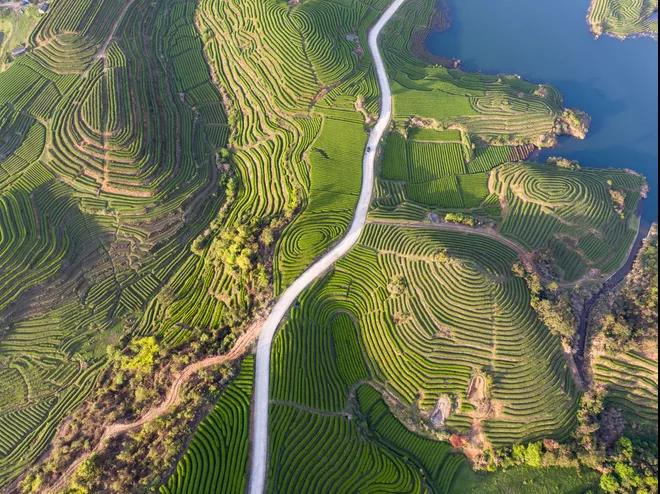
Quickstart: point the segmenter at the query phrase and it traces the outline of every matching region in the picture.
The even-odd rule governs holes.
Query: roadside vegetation
[[[244,493],[247,485],[248,439],[249,409],[252,393],[252,385],[254,377],[254,359],[250,357],[243,360],[240,373],[223,392],[214,408],[198,426],[195,435],[186,452],[177,465],[176,472],[169,477],[167,484],[160,488],[161,494],[166,494],[210,492]]]

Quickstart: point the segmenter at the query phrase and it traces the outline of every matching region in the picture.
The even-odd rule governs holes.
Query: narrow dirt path
[[[138,428],[152,421],[165,415],[181,402],[181,390],[191,377],[198,372],[207,368],[231,362],[241,357],[246,353],[261,331],[263,321],[259,320],[251,325],[246,332],[239,337],[231,350],[224,354],[207,358],[189,365],[182,370],[177,376],[170,387],[164,400],[157,406],[151,409],[135,421],[127,423],[117,423],[107,426],[95,447],[90,451],[80,456],[72,463],[55,483],[43,490],[44,493],[53,494],[57,493],[64,489],[79,466],[92,455],[103,450],[109,440],[122,434]]]
[[[136,0],[129,0],[123,7],[117,16],[113,24],[110,32],[104,43],[100,49],[97,53],[96,58],[105,58],[107,50],[110,44],[114,38],[117,31],[127,12]]]
[[[369,220],[368,223],[373,224],[391,225],[408,228],[427,229],[432,229],[444,231],[450,231],[469,234],[484,236],[496,241],[505,245],[515,252],[527,270],[534,273],[536,270],[533,259],[533,254],[516,242],[504,236],[492,227],[480,226],[470,226],[452,223],[433,223],[418,221],[400,221],[378,220]]]

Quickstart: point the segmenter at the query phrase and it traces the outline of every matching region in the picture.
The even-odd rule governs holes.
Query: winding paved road
[[[253,414],[250,471],[250,494],[262,494],[265,489],[266,476],[268,461],[268,434],[269,388],[271,346],[274,335],[280,323],[301,292],[330,268],[333,264],[347,253],[356,243],[365,225],[373,190],[373,185],[376,151],[390,121],[392,110],[391,90],[381,54],[378,47],[378,37],[383,28],[405,0],[394,0],[369,32],[368,41],[370,51],[374,60],[381,96],[381,106],[380,115],[370,134],[363,159],[363,172],[361,193],[352,224],[346,236],[333,248],[309,268],[281,295],[264,325],[257,344],[253,407]]]

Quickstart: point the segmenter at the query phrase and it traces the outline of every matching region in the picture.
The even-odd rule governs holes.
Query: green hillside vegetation
[[[491,173],[489,188],[492,193],[497,195],[502,206],[502,219],[499,229],[502,234],[515,240],[531,251],[547,251],[562,279],[572,282],[592,269],[602,273],[610,273],[617,269],[627,257],[630,246],[636,236],[639,220],[637,209],[645,181],[641,176],[623,171],[591,169],[569,169],[557,166],[526,163],[501,165]]]
[[[12,138],[2,142],[2,192],[7,195],[22,187],[30,195],[37,187],[56,188],[70,208],[60,214],[63,245],[42,246],[46,236],[22,239],[28,227],[7,225],[17,232],[10,244],[50,253],[39,273],[7,301],[2,356],[13,375],[29,379],[21,389],[47,388],[41,395],[19,392],[0,411],[0,420],[11,420],[18,409],[50,415],[25,421],[26,431],[14,434],[11,453],[0,461],[0,482],[6,482],[46,446],[58,421],[88,394],[106,361],[106,345],[122,347],[133,337],[157,336],[160,356],[150,372],[169,376],[168,367],[222,348],[269,297],[268,278],[273,274],[276,290],[287,283],[346,229],[359,191],[361,156],[366,135],[363,119],[376,111],[378,93],[364,48],[366,31],[383,7],[356,2],[334,3],[308,2],[291,12],[282,2],[202,2],[199,6],[174,2],[161,9],[140,0],[129,3],[93,1],[86,7],[69,0],[55,4],[30,38],[28,52],[0,74],[2,126]],[[148,408],[167,385],[167,379],[132,378],[132,372],[116,366],[102,376],[95,399],[101,406],[87,405],[76,418],[83,425],[123,418],[102,413],[103,407],[119,410],[128,420]],[[85,426],[64,450],[52,455],[60,466],[85,448],[92,430]],[[37,379],[62,368],[71,372],[61,379]],[[308,224],[326,224],[320,234],[307,234]],[[38,283],[54,287],[35,295],[26,303]],[[299,217],[278,240],[283,226],[303,210]],[[333,138],[338,131],[353,138],[340,141]],[[16,151],[25,143],[32,143],[27,154]],[[45,140],[39,145],[39,125],[45,129]],[[79,216],[78,230],[67,226]],[[12,266],[18,276],[25,268],[20,265]]]
[[[475,145],[467,132],[459,129],[439,130],[422,127],[401,128],[397,126],[389,134],[385,143],[372,216],[378,218],[393,218],[423,221],[431,210],[441,214],[448,211],[470,209],[474,214],[497,218],[499,214],[499,203],[491,197],[488,185],[490,170],[501,164],[526,158],[533,148],[529,146],[513,146]]]
[[[643,177],[619,170],[568,168],[555,164],[511,163],[525,158],[531,149],[523,146],[473,146],[467,134],[456,130],[454,141],[419,139],[419,128],[407,129],[395,128],[386,139],[371,217],[382,220],[426,221],[431,212],[442,218],[449,212],[466,210],[486,224],[496,224],[499,232],[517,242],[530,253],[535,252],[550,260],[561,279],[572,282],[584,276],[611,272],[621,265],[636,234],[639,220],[637,209],[645,182]],[[425,128],[426,136],[443,133]]]
[[[299,410],[339,419],[348,413],[356,384],[366,381],[378,383],[392,398],[400,419],[439,440],[455,432],[473,458],[490,447],[546,437],[568,439],[574,426],[578,395],[557,339],[539,322],[530,306],[525,283],[510,272],[517,255],[502,245],[482,236],[380,225],[369,225],[359,244],[348,257],[339,262],[332,275],[303,296],[299,308],[294,309],[289,322],[278,333],[273,349],[272,392],[277,418],[281,409]],[[283,478],[291,474],[275,456],[282,446],[278,441],[298,433],[296,427],[306,427],[306,420],[293,420],[287,415],[281,423],[274,417],[271,471]],[[347,368],[344,362],[365,361],[366,368]],[[449,411],[437,412],[445,402]],[[282,437],[277,428],[286,426]]]
[[[469,468],[465,459],[458,455],[452,454],[449,445],[411,432],[391,413],[387,405],[377,391],[367,385],[363,385],[357,389],[357,398],[361,416],[369,430],[374,434],[379,444],[392,449],[411,463],[420,467],[423,472],[431,492],[454,492],[472,481],[474,476]]]
[[[658,360],[657,356],[658,334],[658,261],[657,226],[653,225],[631,270],[622,284],[612,296],[603,298],[594,309],[590,326],[591,344],[590,348],[592,373],[595,386],[604,388],[604,405],[621,412],[627,435],[656,438],[658,429]]]
[[[354,413],[356,386],[366,381],[390,398],[389,405],[407,425],[438,439],[451,439],[479,466],[488,467],[488,449],[550,437],[569,441],[575,427],[579,395],[557,339],[538,319],[531,306],[527,285],[510,271],[518,256],[504,245],[487,237],[389,225],[369,225],[358,246],[327,278],[305,294],[276,338],[273,350],[270,488],[276,490],[324,486],[329,467],[334,478],[351,479],[340,444],[354,432],[344,424]],[[551,144],[556,134],[565,131],[583,137],[585,121],[578,112],[564,112],[559,95],[550,87],[530,85],[515,78],[490,78],[434,67],[420,67],[408,54],[405,34],[424,13],[425,4],[413,1],[402,8],[382,44],[391,66],[397,67],[394,84],[396,124],[385,142],[372,218],[382,221],[425,220],[429,212],[468,209],[499,224],[503,233],[518,241],[519,237],[503,229],[524,220],[501,202],[493,184],[500,183],[496,170],[518,170],[511,162],[524,159],[532,148]],[[547,215],[560,219],[550,226],[550,233],[583,229],[603,240],[624,233],[614,259],[593,256],[588,267],[614,268],[622,261],[636,229],[636,208],[643,179],[623,172],[577,171],[530,165],[529,175],[522,182],[543,181],[550,191],[538,220]],[[576,210],[561,210],[552,194],[578,188]],[[566,476],[566,489],[593,486],[594,475],[582,482],[578,474]],[[344,353],[366,363],[367,369],[346,368]],[[539,481],[544,489],[557,489],[560,483],[550,473]],[[418,468],[423,460],[399,449],[400,454]],[[341,439],[329,441],[321,431],[312,436],[311,430],[330,430]],[[526,484],[519,478],[510,480],[512,493]],[[547,250],[548,237],[540,245],[520,244],[531,249]],[[566,279],[577,276],[561,264]],[[372,453],[353,453],[366,461]],[[346,340],[360,348],[348,350]],[[290,437],[302,438],[292,446]],[[381,443],[393,447],[392,438]],[[306,450],[298,444],[314,444]],[[438,97],[437,107],[428,103]]]
[[[0,74],[0,209],[0,247],[3,282],[14,286],[0,295],[0,366],[16,387],[0,403],[1,444],[0,485],[4,485],[45,448],[58,425],[92,390],[106,361],[106,345],[117,345],[122,334],[174,336],[166,329],[217,325],[224,311],[219,303],[211,310],[198,310],[210,300],[209,286],[215,278],[202,259],[190,252],[189,243],[212,221],[225,197],[224,178],[216,166],[215,151],[226,144],[227,127],[218,92],[212,84],[199,40],[194,35],[192,6],[172,1],[167,8],[157,9],[147,2],[93,2],[84,5],[73,0],[58,0],[29,37],[29,50]],[[186,303],[173,304],[176,294],[165,306],[154,297],[169,283],[168,292],[175,295],[193,272],[197,281],[186,286]],[[140,313],[150,301],[148,315],[140,321]]]
[[[592,0],[589,10],[588,19],[592,32],[597,36],[604,34],[623,39],[628,37],[641,35],[657,37],[658,33],[658,0]]]
[[[284,2],[272,1],[223,2],[216,0],[203,0],[200,5],[197,18],[215,78],[224,89],[225,104],[230,109],[229,120],[232,131],[230,142],[234,161],[242,177],[243,199],[237,203],[231,215],[235,217],[300,213],[284,231],[277,245],[274,274],[276,292],[285,287],[348,228],[359,193],[361,158],[367,136],[364,117],[356,108],[357,103],[366,115],[377,111],[378,94],[369,59],[364,49],[366,29],[375,19],[386,2],[370,5],[351,0],[327,2],[307,1],[291,10]]]
[[[300,308],[295,310],[291,321],[279,335],[275,355],[282,355],[272,373],[283,378],[276,381],[278,388],[273,397],[271,428],[269,490],[287,492],[451,492],[452,486],[460,485],[472,477],[465,458],[451,452],[449,445],[415,434],[406,429],[390,411],[378,393],[368,386],[356,387],[371,374],[361,353],[360,336],[351,315],[341,310],[334,312],[323,311],[327,316],[316,320],[312,333],[302,319],[312,299],[304,299]],[[284,352],[292,345],[305,351]],[[320,290],[327,290],[322,282]],[[295,369],[293,376],[287,374]]]
[[[496,77],[469,74],[439,67],[394,73],[393,89],[396,119],[403,121],[414,116],[431,120],[440,125],[452,123],[461,124],[472,133],[489,142],[501,144],[523,144],[532,143],[542,145],[552,142],[556,121],[561,117],[563,109],[561,99],[554,89],[526,83],[516,78]]]
[[[167,0],[56,0],[37,23],[30,7],[23,17],[0,16],[0,364],[0,448],[0,489],[7,486],[51,445],[51,451],[21,486],[25,492],[37,492],[52,484],[74,459],[94,447],[105,424],[133,421],[157,404],[181,368],[210,354],[222,354],[285,287],[348,229],[359,194],[364,145],[378,108],[379,93],[367,49],[367,31],[389,2],[385,0],[307,0],[287,3],[280,0]],[[270,489],[287,492],[451,492],[475,479],[465,458],[452,450],[446,438],[483,468],[491,448],[547,438],[568,439],[575,427],[579,396],[558,342],[532,311],[527,285],[510,271],[519,256],[504,244],[483,236],[371,223],[357,247],[336,269],[304,294],[273,344]],[[433,210],[467,224],[483,217],[500,224],[500,232],[530,249],[551,249],[566,280],[595,267],[606,272],[622,260],[634,233],[640,178],[621,172],[578,171],[513,164],[563,133],[583,136],[588,122],[581,113],[565,109],[557,90],[511,77],[493,77],[422,65],[410,55],[411,34],[430,20],[434,0],[408,0],[380,40],[393,78],[395,125],[385,144],[372,218],[422,220]],[[228,387],[183,452],[200,410],[182,408],[114,441],[77,470],[72,488],[124,492],[136,487],[164,492],[244,491],[253,360],[246,359],[241,376]],[[187,403],[204,404],[202,389],[226,383],[224,373],[197,377]],[[26,52],[3,66],[10,45],[25,40]],[[570,207],[559,196],[569,193]]]
[[[653,225],[632,267],[620,284],[608,287],[604,294],[598,292],[596,304],[591,308],[587,334],[589,338],[587,359],[588,377],[587,387],[581,398],[577,416],[579,425],[575,432],[575,441],[567,445],[555,447],[558,459],[574,458],[580,465],[600,471],[599,489],[607,493],[657,492],[658,486],[657,454],[658,366],[657,354],[658,327],[657,293],[658,287],[657,238],[657,226]]]
[[[249,406],[251,400],[254,375],[254,358],[248,357],[242,363],[240,373],[223,393],[211,413],[200,423],[186,452],[177,465],[176,471],[160,489],[160,494],[192,494],[203,492],[244,493],[247,483]]]
[[[11,280],[21,276],[31,251],[45,254],[18,291],[4,292],[1,354],[14,379],[24,379],[13,401],[0,405],[0,422],[9,420],[19,411],[42,413],[23,422],[25,431],[12,435],[11,452],[0,464],[0,482],[5,483],[46,445],[60,419],[87,395],[106,360],[106,345],[123,346],[131,337],[158,336],[162,356],[181,346],[201,354],[239,326],[269,298],[268,278],[273,274],[276,290],[285,285],[347,228],[359,191],[361,158],[366,135],[363,115],[376,112],[378,93],[363,46],[366,30],[383,8],[356,2],[309,2],[292,12],[283,2],[202,2],[199,6],[172,1],[165,9],[140,0],[128,3],[92,1],[87,7],[70,0],[59,0],[29,39],[28,52],[0,74],[0,124],[7,139],[1,142],[0,183],[11,223],[3,224],[2,252],[11,252]],[[148,406],[150,400],[129,403],[138,387],[154,388],[149,379],[133,380],[108,376],[104,380],[124,382],[113,397],[101,392],[99,399],[129,404],[121,408],[130,418]],[[39,222],[47,204],[54,222]],[[152,372],[161,372],[170,360],[161,357]],[[55,209],[45,190],[63,204]],[[278,241],[283,226],[301,212]],[[45,233],[31,238],[37,224]],[[324,226],[310,235],[309,224]],[[29,291],[45,284],[53,290]],[[178,349],[179,360],[192,357]],[[336,140],[337,132],[352,138]]]
[[[270,489],[280,492],[412,492],[437,493],[454,492],[458,487],[471,481],[473,475],[463,457],[452,453],[449,445],[416,434],[405,428],[391,412],[376,390],[363,384],[352,399],[352,410],[345,415],[327,413],[284,404],[274,406],[274,430],[278,448],[272,450],[274,464],[280,467],[270,472]],[[303,443],[308,448],[300,448]]]

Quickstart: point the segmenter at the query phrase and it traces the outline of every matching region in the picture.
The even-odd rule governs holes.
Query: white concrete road
[[[365,225],[369,206],[372,198],[376,150],[390,122],[392,109],[391,90],[381,54],[378,47],[378,38],[382,29],[405,0],[394,0],[372,28],[368,37],[369,48],[374,60],[381,96],[381,106],[379,119],[371,131],[363,159],[363,172],[361,193],[352,224],[346,236],[337,245],[303,273],[279,298],[262,328],[257,347],[254,389],[249,490],[250,494],[262,494],[265,488],[268,459],[268,435],[269,389],[271,345],[275,332],[284,317],[301,292],[323,274],[355,245]]]

